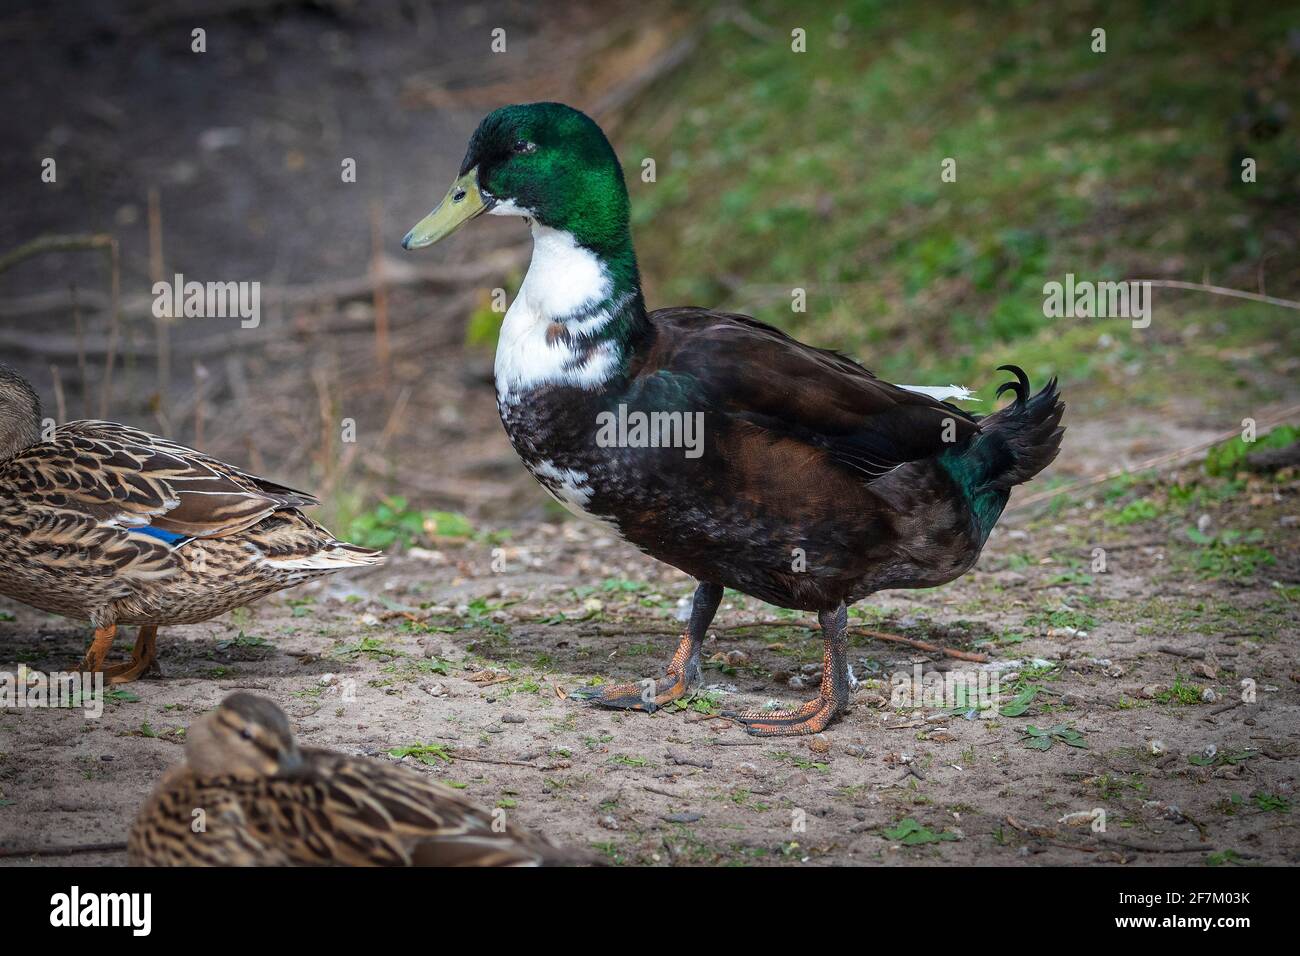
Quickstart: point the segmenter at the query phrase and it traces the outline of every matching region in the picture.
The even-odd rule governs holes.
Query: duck
[[[77,669],[117,686],[158,671],[156,639],[159,626],[200,623],[272,593],[332,572],[381,563],[382,553],[341,541],[299,509],[320,504],[314,496],[248,473],[194,449],[121,423],[87,420],[56,424],[43,418],[39,395],[17,370],[0,363],[0,594],[44,611],[90,623],[95,635]],[[130,660],[107,663],[119,624],[139,627]]]
[[[651,711],[684,697],[699,680],[701,645],[726,588],[781,607],[816,613],[823,639],[823,669],[817,697],[790,709],[726,712],[748,732],[763,737],[819,733],[848,708],[855,680],[847,656],[847,608],[881,590],[932,588],[952,581],[973,567],[1014,487],[1035,477],[1057,457],[1064,431],[1056,378],[1034,394],[1024,371],[1011,364],[994,400],[1013,391],[1013,401],[982,417],[954,404],[971,396],[963,386],[896,386],[837,351],[813,347],[751,317],[700,307],[646,308],[629,225],[629,197],[619,159],[599,125],[580,111],[558,102],[501,106],[480,121],[448,194],[402,240],[407,250],[430,246],[482,215],[521,217],[532,234],[532,255],[524,278],[502,321],[494,364],[497,406],[507,437],[527,470],[560,504],[697,581],[686,627],[665,671],[644,680],[583,689],[582,696],[606,708]]]
[[[166,772],[138,811],[127,840],[128,861],[135,866],[526,866],[601,863],[603,859],[585,851],[563,849],[509,820],[504,810],[486,813],[456,791],[405,767],[327,750],[299,747],[284,711],[268,698],[237,691],[190,725],[187,731],[184,762]]]

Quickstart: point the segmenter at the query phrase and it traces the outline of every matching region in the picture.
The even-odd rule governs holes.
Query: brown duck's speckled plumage
[[[298,750],[282,713],[269,700],[236,693],[192,729],[187,749],[188,763],[169,770],[141,810],[128,839],[129,858],[133,865],[172,866],[526,866],[592,863],[600,860],[584,851],[564,850],[505,819],[503,810],[493,816],[470,803],[464,796],[407,768],[324,750]],[[224,764],[210,752],[227,748],[234,755],[249,726],[267,763],[258,769],[233,757]]]
[[[336,570],[379,562],[379,553],[343,543],[297,509],[318,503],[314,497],[246,473],[195,450],[121,424],[79,420],[57,427],[50,438],[25,447],[0,463],[0,593],[47,611],[92,622],[97,629],[117,624],[161,625],[198,623],[271,593]],[[194,536],[177,547],[138,530],[147,526],[169,534]]]

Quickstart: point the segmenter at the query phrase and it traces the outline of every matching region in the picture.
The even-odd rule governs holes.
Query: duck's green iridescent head
[[[582,112],[558,103],[537,103],[502,107],[487,115],[472,137],[458,177],[440,204],[407,234],[402,245],[409,249],[431,245],[483,213],[524,216],[549,227],[571,233],[578,243],[598,253],[619,250],[629,241],[627,191],[618,158],[599,126]]]

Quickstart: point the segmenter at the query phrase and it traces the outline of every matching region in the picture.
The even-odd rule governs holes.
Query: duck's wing
[[[310,799],[295,801],[291,811],[276,814],[292,831],[288,835],[294,846],[293,855],[305,854],[306,861],[350,865],[477,866],[535,866],[567,862],[591,862],[564,851],[506,819],[502,810],[496,819],[454,791],[405,768],[319,750],[302,752],[308,771],[301,785],[310,789]]]
[[[705,429],[710,413],[745,421],[770,433],[802,441],[872,480],[907,462],[930,457],[967,440],[981,429],[975,418],[948,403],[885,382],[845,355],[800,343],[779,330],[748,317],[696,308],[671,308],[650,313],[653,336],[641,353],[641,362],[633,368],[629,394],[674,401],[682,408],[706,412]]]
[[[0,489],[31,508],[91,519],[96,526],[150,531],[165,541],[189,537],[218,537],[246,530],[277,510],[317,504],[315,497],[249,474],[198,451],[122,424],[79,420],[59,427],[51,440],[34,445],[0,465]]]
[[[295,508],[277,511],[244,532],[240,539],[243,546],[254,550],[273,567],[284,572],[302,571],[308,573],[383,563],[383,553],[341,541],[325,528]]]

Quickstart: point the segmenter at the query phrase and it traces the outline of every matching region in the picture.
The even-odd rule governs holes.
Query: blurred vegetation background
[[[720,18],[706,33],[699,52],[637,108],[623,142],[642,266],[654,304],[689,302],[750,312],[820,345],[845,350],[893,381],[967,384],[989,399],[996,364],[1015,360],[1037,380],[1059,373],[1068,386],[1088,385],[1089,402],[1151,408],[1178,397],[1202,403],[1259,401],[1296,377],[1300,325],[1296,311],[1192,292],[1156,288],[1152,327],[1137,331],[1121,320],[1044,319],[1043,284],[1071,273],[1090,280],[1177,279],[1300,299],[1300,14],[1295,6],[1219,2],[907,4],[852,0],[811,11],[801,4],[768,2],[749,7],[753,16]],[[809,53],[792,55],[786,35],[794,25],[808,30]],[[639,181],[640,156],[657,157],[658,182]],[[791,312],[792,287],[808,289],[807,313]],[[1258,182],[1242,183],[1241,160],[1256,160]],[[1072,416],[1088,413],[1078,388],[1069,386]],[[940,182],[940,163],[955,158],[957,182]],[[1092,29],[1105,29],[1106,53],[1092,52]],[[1244,358],[1271,358],[1246,374]]]

